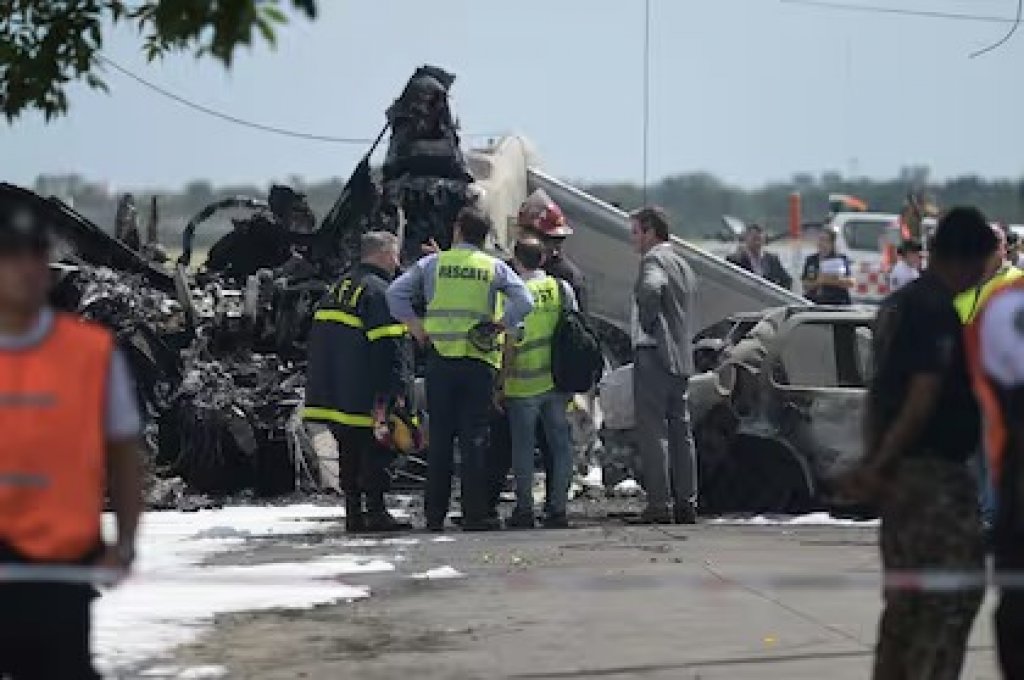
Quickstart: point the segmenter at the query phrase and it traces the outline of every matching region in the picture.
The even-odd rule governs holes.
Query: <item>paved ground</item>
[[[418,544],[402,547],[398,573],[355,579],[374,587],[371,599],[299,612],[270,612],[222,617],[210,635],[162,660],[184,665],[224,664],[233,678],[473,679],[478,678],[558,679],[584,678],[849,680],[868,678],[880,598],[874,588],[780,590],[747,579],[758,573],[871,575],[877,572],[874,528],[787,526],[634,527],[606,520],[567,531],[478,534],[449,533],[455,542],[434,542],[424,534]],[[341,537],[334,534],[313,545],[299,539],[255,547],[244,559],[260,561],[312,557],[340,550]],[[995,680],[989,602],[976,625],[966,678]],[[464,579],[417,582],[408,574],[447,564],[466,574]],[[343,548],[380,555],[381,547]]]

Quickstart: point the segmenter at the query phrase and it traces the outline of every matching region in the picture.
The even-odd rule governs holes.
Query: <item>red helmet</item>
[[[566,237],[574,233],[561,209],[542,189],[538,189],[526,199],[520,208],[517,220],[520,226],[532,229],[544,236],[558,238]]]

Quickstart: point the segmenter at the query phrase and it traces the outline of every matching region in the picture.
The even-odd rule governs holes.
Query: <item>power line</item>
[[[830,10],[837,10],[867,13],[888,14],[895,15],[937,19],[1009,24],[1018,22],[1011,18],[998,16],[943,12],[926,10],[919,10],[837,2],[828,2],[821,0],[778,0],[784,4],[798,5]]]
[[[375,139],[366,137],[345,137],[322,135],[287,129],[246,120],[211,108],[185,98],[158,85],[138,75],[100,53],[97,57],[99,61],[141,85],[162,96],[201,113],[241,126],[260,131],[305,140],[341,144],[357,144],[362,145],[375,143]],[[487,134],[466,134],[461,136],[469,138],[482,138],[499,137],[501,134],[489,133]]]
[[[989,46],[971,54],[969,58],[976,58],[992,51],[998,48],[1010,40],[1012,36],[1016,33],[1021,23],[1022,17],[1022,12],[1024,12],[1024,0],[1018,0],[1017,11],[1015,20],[1012,26],[1006,34],[1001,39]]]
[[[643,123],[642,186],[643,204],[647,205],[649,174],[649,138],[650,116],[650,50],[651,0],[645,0],[643,55],[644,59],[643,70]]]

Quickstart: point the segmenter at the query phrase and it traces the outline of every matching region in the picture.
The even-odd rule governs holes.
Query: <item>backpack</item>
[[[559,281],[558,287],[561,304],[561,313],[552,337],[552,376],[556,389],[560,392],[572,394],[589,392],[601,379],[605,363],[600,341],[582,313],[567,307],[563,287],[563,281]]]

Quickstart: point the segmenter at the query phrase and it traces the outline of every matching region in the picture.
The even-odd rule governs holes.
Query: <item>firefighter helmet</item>
[[[517,218],[518,225],[536,231],[539,235],[552,238],[563,238],[573,234],[572,229],[569,225],[562,210],[543,189],[538,189],[525,200],[520,207]]]

